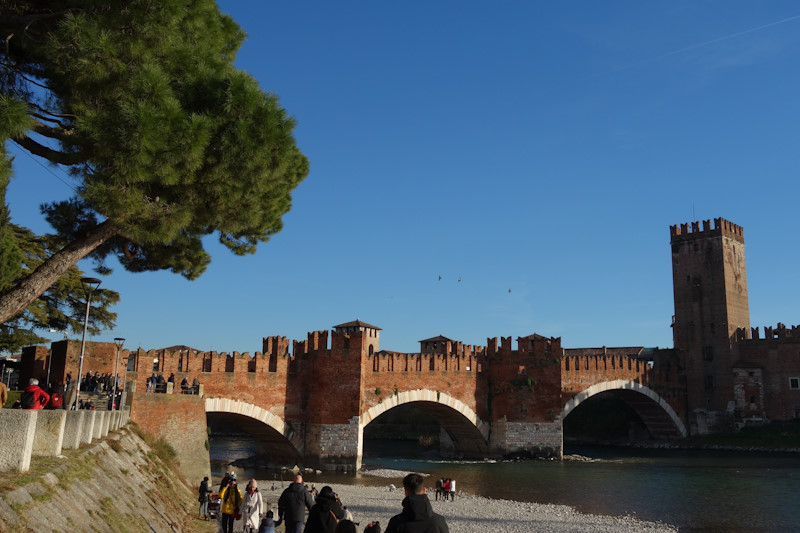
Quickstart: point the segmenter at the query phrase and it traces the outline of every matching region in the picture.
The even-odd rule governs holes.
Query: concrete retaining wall
[[[91,411],[37,410],[0,409],[0,472],[9,471],[27,471],[30,467],[31,456],[55,456],[61,454],[62,449],[73,449],[101,438],[102,434],[117,430],[128,422],[130,415],[129,411],[117,411],[111,412]]]

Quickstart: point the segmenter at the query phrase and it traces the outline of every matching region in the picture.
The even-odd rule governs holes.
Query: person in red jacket
[[[50,395],[39,387],[38,379],[32,378],[29,381],[29,385],[24,389],[23,394],[28,393],[33,393],[33,403],[32,407],[27,407],[30,409],[34,409],[41,410],[50,400]]]

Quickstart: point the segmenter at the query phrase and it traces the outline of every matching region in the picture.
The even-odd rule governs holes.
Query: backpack
[[[61,409],[63,405],[63,398],[61,394],[55,391],[51,396],[50,402],[48,403],[47,407],[51,409]]]
[[[20,397],[20,400],[22,409],[32,409],[35,404],[35,396],[33,391],[23,391]]]

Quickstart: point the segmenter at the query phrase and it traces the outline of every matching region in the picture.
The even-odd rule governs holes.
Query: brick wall
[[[205,476],[210,476],[210,464],[207,440],[207,427],[204,400],[196,396],[172,394],[150,394],[138,392],[133,395],[131,407],[130,419],[135,422],[144,430],[169,442],[175,449],[181,470],[189,481],[198,483]]]

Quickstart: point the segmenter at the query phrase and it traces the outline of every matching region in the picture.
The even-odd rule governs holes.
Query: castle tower
[[[731,366],[731,350],[737,328],[750,328],[743,228],[721,218],[716,218],[712,229],[710,221],[694,222],[670,227],[675,315],[673,319],[673,332],[674,346],[686,376],[689,427],[692,433],[706,433],[725,425],[733,393]]]
[[[303,385],[307,399],[305,434],[305,459],[326,469],[333,470],[360,468],[363,439],[363,433],[360,421],[362,397],[363,370],[369,356],[379,351],[379,327],[356,320],[334,326],[330,337],[331,347],[327,350],[327,331],[324,342],[314,342],[314,338],[309,337],[308,378]]]
[[[343,345],[340,347],[346,349],[357,348],[365,350],[370,355],[380,350],[379,346],[380,334],[381,328],[365,323],[356,318],[356,320],[338,325],[333,327],[334,336],[344,341],[347,346]],[[364,343],[364,346],[350,346],[348,342],[351,336],[360,336]]]

